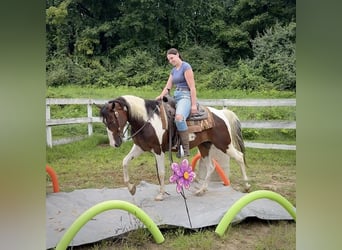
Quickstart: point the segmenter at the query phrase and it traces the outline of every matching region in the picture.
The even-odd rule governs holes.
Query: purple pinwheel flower
[[[187,159],[184,159],[180,164],[174,163],[170,164],[173,171],[173,175],[169,179],[171,183],[177,183],[177,185],[176,189],[179,194],[182,190],[183,185],[186,189],[189,189],[191,181],[192,183],[193,181],[196,176],[195,172],[193,172],[191,167]]]

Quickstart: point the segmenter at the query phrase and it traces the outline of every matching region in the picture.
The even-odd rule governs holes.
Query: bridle
[[[119,115],[118,111],[114,110],[114,116],[113,114],[114,119],[109,121],[109,123],[107,119],[106,119],[105,123],[108,128],[112,127],[116,127],[116,123],[117,125],[117,130],[120,138],[122,139],[124,133],[122,131],[118,117]]]
[[[119,120],[119,113],[115,108],[113,109],[114,113],[114,120],[113,120],[108,123],[106,123],[107,127],[111,124],[113,124],[115,127],[115,123],[119,125],[118,126],[119,136],[122,141],[123,137],[123,136],[127,131],[130,125],[130,124],[127,120],[125,124],[125,125],[128,123],[129,126],[126,126],[126,129],[122,132],[122,127],[124,127],[123,125],[121,128]],[[133,134],[126,139],[126,140],[130,140],[131,139],[137,135],[143,130],[150,120],[151,120],[152,116],[150,116],[147,121],[145,121],[143,125]],[[158,105],[156,105],[156,106],[152,112],[152,114],[154,114],[158,108]],[[127,115],[127,110],[125,110],[126,113]]]

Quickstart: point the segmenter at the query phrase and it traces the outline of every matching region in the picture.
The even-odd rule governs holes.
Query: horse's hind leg
[[[144,152],[143,151],[141,148],[134,144],[130,151],[125,157],[123,160],[123,167],[124,183],[126,184],[131,195],[134,195],[136,191],[136,185],[129,182],[128,165],[129,162],[133,159],[137,157]]]
[[[227,151],[227,154],[231,157],[235,159],[240,167],[241,173],[243,177],[245,187],[244,188],[246,192],[248,192],[251,186],[248,182],[248,179],[245,168],[246,165],[244,159],[243,153],[239,151],[232,145],[230,145]]]
[[[205,179],[200,189],[195,192],[195,195],[200,196],[204,194],[207,190],[211,175],[215,169],[213,164],[212,163],[210,155],[207,156],[201,159],[206,167],[207,171]]]

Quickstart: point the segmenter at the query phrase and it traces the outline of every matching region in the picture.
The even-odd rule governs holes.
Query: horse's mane
[[[100,117],[104,119],[107,117],[108,117],[108,111],[106,107],[106,105],[105,105],[101,107],[100,110]]]
[[[141,119],[145,121],[147,121],[152,114],[155,109],[158,102],[155,100],[147,100],[136,96],[130,95],[124,95],[120,97],[117,99],[121,98],[125,101],[128,108],[130,117],[134,119]]]

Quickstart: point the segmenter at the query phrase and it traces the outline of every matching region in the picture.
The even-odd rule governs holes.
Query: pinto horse
[[[151,152],[155,155],[160,184],[160,192],[154,200],[163,200],[165,193],[165,152],[175,151],[170,148],[170,141],[172,141],[170,134],[174,132],[165,127],[165,120],[163,116],[165,109],[162,101],[143,99],[139,97],[131,95],[124,95],[108,102],[100,107],[100,115],[107,128],[108,136],[112,136],[111,146],[119,148],[122,143],[127,122],[131,128],[131,137],[134,143],[130,151],[124,158],[122,163],[123,167],[124,181],[133,196],[136,190],[135,185],[129,182],[128,167],[129,162],[144,152]],[[206,167],[207,173],[204,181],[200,189],[196,191],[196,195],[203,195],[207,189],[210,177],[215,168],[212,163],[212,156],[211,155],[214,150],[219,150],[236,160],[240,168],[245,184],[245,190],[249,190],[250,186],[245,169],[246,164],[244,153],[245,149],[242,137],[240,122],[237,116],[231,110],[220,110],[210,107],[206,107],[212,121],[212,126],[204,129],[191,132],[189,126],[189,140],[190,148],[198,147],[201,155],[201,159]],[[174,141],[172,144],[174,149]]]

